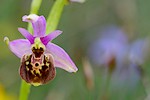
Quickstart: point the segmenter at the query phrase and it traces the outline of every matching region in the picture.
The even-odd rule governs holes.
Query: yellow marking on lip
[[[32,85],[37,86],[41,85],[41,83],[31,83]]]
[[[27,65],[26,68],[28,72],[29,70],[29,69]]]
[[[49,63],[46,62],[46,66],[49,66]]]
[[[34,75],[34,74],[33,70],[29,71]]]
[[[36,74],[39,74],[41,77],[41,74],[39,70],[35,70]]]
[[[30,55],[25,55],[26,60],[28,60],[30,57]]]
[[[47,56],[45,57],[46,61],[48,61],[48,57]]]
[[[27,61],[26,64],[27,65],[30,63]]]

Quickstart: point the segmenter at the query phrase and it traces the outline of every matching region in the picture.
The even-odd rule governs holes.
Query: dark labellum
[[[54,64],[53,57],[49,54],[43,54],[43,50],[42,48],[38,49],[33,48],[32,52],[34,53],[28,55],[24,55],[21,61],[20,74],[22,78],[23,79],[28,83],[30,83],[36,86],[43,84],[45,84],[51,80],[54,79],[54,78],[56,74]]]

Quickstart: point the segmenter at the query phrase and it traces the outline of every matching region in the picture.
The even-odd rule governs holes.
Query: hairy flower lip
[[[35,86],[39,86],[40,85],[45,84],[54,79],[56,74],[56,71],[54,66],[53,59],[52,55],[48,54],[41,55],[40,58],[38,58],[34,57],[34,52],[33,54],[25,55],[23,57],[21,61],[20,74],[22,78],[23,79],[28,83],[30,83]],[[34,64],[38,63],[38,65],[37,66]]]

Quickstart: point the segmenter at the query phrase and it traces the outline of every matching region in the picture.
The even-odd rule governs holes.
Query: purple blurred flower
[[[136,64],[141,65],[146,61],[149,55],[149,50],[150,46],[149,48],[149,42],[145,39],[139,39],[135,41],[130,45],[130,53],[129,58],[132,62]]]
[[[106,68],[106,72],[103,77],[105,82],[109,79],[109,86],[108,86],[113,96],[119,97],[118,93],[121,93],[119,94],[124,95],[123,98],[118,99],[120,100],[126,100],[128,96],[127,96],[130,91],[131,95],[133,93],[136,91],[137,91],[138,87],[142,87],[141,80],[141,70],[140,66],[144,61],[145,60],[144,53],[146,53],[145,47],[147,47],[146,44],[145,40],[141,40],[134,42],[131,46],[128,42],[128,39],[123,30],[119,27],[113,26],[111,26],[106,28],[100,32],[100,38],[93,43],[90,47],[89,52],[89,56],[93,62],[95,64],[99,66],[106,66],[103,68]],[[108,84],[107,83],[103,83],[106,84]]]
[[[111,82],[111,86],[115,88],[114,89],[120,88],[121,89],[125,87],[129,87],[128,88],[132,87],[132,89],[137,86],[137,85],[140,81],[141,75],[141,70],[140,68],[141,62],[142,64],[145,59],[144,54],[147,46],[146,43],[146,41],[144,40],[137,41],[131,45],[128,43],[128,39],[124,32],[121,28],[115,26],[111,26],[103,29],[100,33],[100,38],[97,39],[90,48],[89,53],[91,55],[89,55],[94,64],[98,65],[99,66],[105,66],[108,70],[106,74],[110,73],[112,79]]]
[[[111,63],[113,63],[115,57],[115,61],[116,59],[120,59],[121,55],[125,53],[128,42],[127,36],[124,33],[121,29],[115,26],[109,26],[111,27],[104,28],[100,33],[100,38],[94,42],[94,43],[90,48],[89,52],[91,59],[95,64],[99,65],[103,65],[107,66]]]
[[[34,85],[39,85],[44,84],[51,80],[55,77],[55,67],[58,67],[63,69],[69,72],[75,72],[78,70],[77,68],[67,53],[60,47],[50,42],[62,33],[62,31],[57,30],[47,35],[45,34],[46,30],[46,21],[44,17],[45,16],[38,16],[34,14],[32,14],[28,16],[26,15],[22,17],[23,21],[32,23],[34,33],[32,36],[26,29],[22,28],[18,28],[19,32],[27,39],[19,39],[9,42],[9,47],[12,52],[18,57],[21,58],[21,62],[20,73],[21,76],[25,81]]]

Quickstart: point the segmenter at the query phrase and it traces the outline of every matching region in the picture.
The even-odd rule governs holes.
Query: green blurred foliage
[[[84,4],[72,3],[66,6],[63,12],[59,25],[58,29],[62,30],[63,34],[53,41],[55,43],[59,45],[65,49],[69,54],[80,70],[77,73],[73,74],[57,68],[57,75],[55,79],[51,82],[49,84],[37,87],[32,87],[30,97],[29,95],[29,100],[144,100],[145,94],[146,94],[144,88],[142,81],[139,83],[139,87],[132,91],[125,93],[122,91],[111,91],[110,89],[109,96],[112,97],[108,99],[107,94],[104,93],[105,89],[104,87],[105,83],[105,76],[103,68],[99,68],[92,66],[93,71],[94,75],[94,88],[90,91],[86,86],[86,80],[84,74],[82,60],[86,55],[87,50],[89,46],[96,38],[98,34],[99,29],[103,26],[111,24],[116,24],[125,27],[126,30],[131,41],[137,38],[144,37],[149,37],[150,21],[149,19],[150,15],[149,11],[150,7],[150,0],[90,0],[86,0]],[[18,27],[26,27],[27,23],[22,22],[21,17],[26,14],[29,14],[31,0],[1,0],[0,7],[0,46],[1,50],[0,55],[0,83],[4,85],[8,93],[13,93],[13,95],[18,96],[19,94],[20,84],[21,80],[18,71],[20,64],[20,59],[11,53],[7,46],[3,41],[4,36],[8,36],[10,40],[18,39],[23,37],[17,30]],[[47,17],[52,6],[55,0],[43,0],[41,8],[40,7],[39,15],[43,15]],[[143,79],[148,79],[150,75],[149,72],[150,71],[149,62],[148,62],[143,65],[144,74]],[[126,6],[123,8],[117,8],[118,5],[122,5],[127,2]],[[127,16],[132,13],[134,15]],[[127,13],[124,15],[121,13]],[[130,10],[135,12],[130,12]]]

